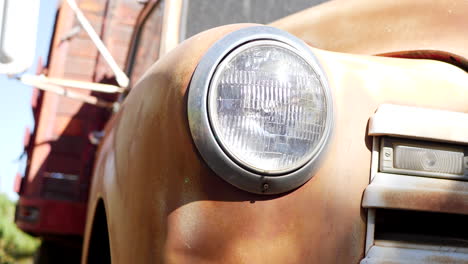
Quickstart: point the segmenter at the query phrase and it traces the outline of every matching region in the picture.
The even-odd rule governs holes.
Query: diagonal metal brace
[[[77,19],[83,28],[87,33],[104,59],[110,67],[114,74],[115,74],[116,80],[120,87],[127,88],[129,84],[129,78],[120,68],[113,57],[108,50],[90,23],[79,8],[75,0],[67,0],[68,4],[76,15]]]

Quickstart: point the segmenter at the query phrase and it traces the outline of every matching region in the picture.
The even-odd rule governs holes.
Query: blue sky
[[[23,144],[24,132],[27,126],[32,130],[34,126],[33,118],[30,104],[31,100],[32,88],[24,85],[14,79],[8,79],[5,75],[0,75],[0,192],[6,193],[11,199],[16,200],[18,196],[13,190],[14,177],[18,171],[22,172],[24,165],[24,161],[19,163],[18,159],[23,151]],[[36,59],[28,73],[35,73],[38,58],[42,56],[44,63],[47,58],[54,23],[57,4],[57,0],[41,0],[40,9],[37,41],[36,46]]]

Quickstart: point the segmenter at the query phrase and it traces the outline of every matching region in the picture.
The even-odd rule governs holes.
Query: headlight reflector
[[[324,134],[327,118],[327,103],[323,86],[312,66],[302,57],[289,46],[280,42],[264,40],[249,43],[238,48],[226,57],[216,70],[210,87],[208,107],[210,118],[215,134],[222,146],[232,158],[245,167],[260,173],[277,174],[294,170],[304,165],[314,154],[320,141]]]

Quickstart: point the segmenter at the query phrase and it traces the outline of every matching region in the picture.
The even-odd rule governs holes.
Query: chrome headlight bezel
[[[302,41],[286,32],[269,26],[253,26],[234,31],[218,41],[208,50],[199,63],[192,77],[189,89],[188,102],[188,114],[189,124],[193,139],[201,155],[210,168],[226,181],[243,190],[260,194],[276,194],[288,191],[298,187],[308,181],[313,175],[313,171],[329,139],[333,124],[333,102],[327,80],[321,66],[309,47]],[[308,161],[300,167],[284,171],[278,174],[269,174],[253,170],[232,157],[217,138],[210,121],[208,104],[210,87],[217,68],[230,53],[238,51],[245,44],[251,45],[258,41],[258,43],[267,41],[292,50],[310,64],[316,73],[323,88],[327,107],[326,127],[316,148]]]

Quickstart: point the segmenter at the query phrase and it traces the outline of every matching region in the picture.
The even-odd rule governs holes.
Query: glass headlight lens
[[[217,68],[210,86],[208,106],[209,118],[216,137],[223,149],[237,162],[244,167],[258,172],[270,174],[278,174],[288,172],[299,168],[309,161],[317,151],[324,135],[327,124],[327,102],[324,88],[312,66],[291,47],[280,42],[263,40],[249,43],[238,48],[229,54]]]

